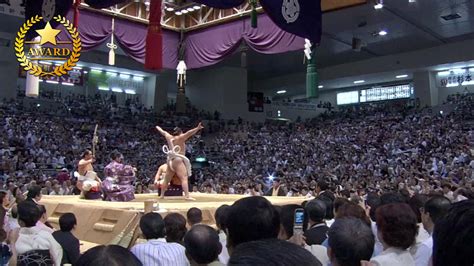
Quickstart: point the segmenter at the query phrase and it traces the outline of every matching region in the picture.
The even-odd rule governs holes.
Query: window
[[[343,105],[348,104],[359,103],[359,92],[357,91],[351,91],[347,92],[337,93],[337,105]]]
[[[384,87],[374,87],[370,89],[365,90],[361,90],[360,95],[360,102],[380,101],[398,99],[409,98],[413,95],[413,91],[412,87],[408,84],[403,85],[392,86]]]

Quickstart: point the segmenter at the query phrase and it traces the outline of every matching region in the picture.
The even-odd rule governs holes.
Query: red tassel
[[[163,44],[161,28],[162,0],[151,0],[150,5],[150,11],[148,31],[146,41],[146,45],[145,68],[152,70],[157,70],[161,69],[163,65],[162,60],[162,56]]]
[[[81,3],[81,0],[75,0],[74,5],[74,19],[73,23],[74,27],[78,28],[79,12],[79,7]]]

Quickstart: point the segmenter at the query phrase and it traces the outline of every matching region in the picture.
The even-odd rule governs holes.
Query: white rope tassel
[[[187,67],[184,60],[180,60],[177,67],[177,82],[179,86],[180,87],[184,87],[184,86],[186,83],[186,73]]]
[[[111,49],[109,51],[108,64],[111,65],[115,65],[115,49],[117,49],[117,45],[114,42],[114,37],[115,21],[113,17],[112,19],[112,27],[111,42],[109,43],[107,43],[107,47]]]
[[[26,88],[25,95],[28,97],[35,97],[35,98],[39,96],[39,77],[32,75],[27,72],[26,77]],[[35,49],[39,49],[40,48],[39,41],[40,43],[40,37],[38,36],[33,39],[33,41],[38,43],[39,44],[32,44],[31,47]],[[33,64],[37,64],[38,61],[33,61]]]

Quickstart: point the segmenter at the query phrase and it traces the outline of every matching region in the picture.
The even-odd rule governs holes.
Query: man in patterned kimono
[[[132,166],[123,164],[123,155],[118,152],[113,152],[111,156],[112,162],[107,165],[104,170],[105,178],[102,184],[102,186],[105,196],[105,201],[130,201],[134,199],[134,195],[135,187],[131,184],[136,180],[135,174],[135,170]]]

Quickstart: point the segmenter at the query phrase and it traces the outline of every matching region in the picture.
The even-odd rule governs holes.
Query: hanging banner
[[[322,30],[322,21],[321,0],[259,0],[260,4],[275,24],[283,30],[303,38],[309,39],[312,43],[320,43]]]

